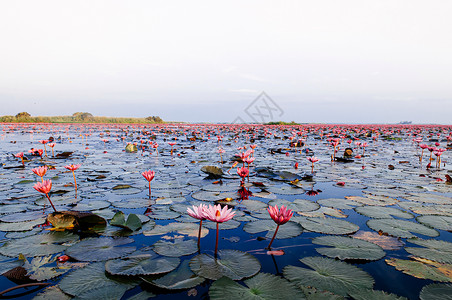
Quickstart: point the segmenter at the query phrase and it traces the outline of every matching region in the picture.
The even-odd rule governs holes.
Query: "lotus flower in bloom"
[[[235,213],[233,211],[232,213],[232,208],[228,208],[227,204],[222,209],[220,204],[212,206],[213,205],[209,205],[209,207],[206,207],[204,211],[205,218],[211,221],[216,222],[216,229],[217,227],[216,237],[215,256],[217,255],[218,247],[219,227],[219,223],[222,223],[228,221],[234,217]]]
[[[155,172],[150,170],[146,171],[145,171],[141,173],[144,178],[148,181],[149,185],[149,198],[151,198],[151,181],[153,180],[155,176]]]
[[[52,148],[54,148],[56,144],[54,143],[49,143],[48,146],[51,147],[52,151],[52,158],[54,155],[54,149]]]
[[[34,173],[39,176],[40,176],[43,183],[43,180],[44,182],[43,177],[46,173],[48,169],[47,166],[40,166],[42,167],[34,168],[32,169],[33,173]]]
[[[311,173],[313,173],[314,167],[314,163],[320,160],[316,157],[307,157],[308,161],[312,162],[311,163]]]
[[[196,219],[200,220],[199,230],[198,235],[198,250],[200,247],[200,240],[202,228],[202,221],[206,219],[205,215],[205,211],[207,207],[205,204],[201,204],[198,206],[193,205],[193,211],[191,208],[187,208],[187,211],[190,216]]]
[[[241,185],[245,184],[244,183],[245,178],[249,175],[249,169],[244,167],[240,168],[239,166],[237,169],[237,173],[241,178]]]
[[[22,162],[23,166],[24,164],[24,160],[23,156],[24,158],[24,153],[22,152],[20,152],[16,154],[15,155],[16,158],[20,158]]]
[[[41,193],[45,194],[55,212],[57,211],[54,206],[48,194],[49,194],[50,191],[52,187],[52,183],[51,180],[45,180],[42,182],[38,182],[33,186],[35,190],[36,190]]]
[[[277,225],[275,232],[267,248],[269,250],[275,238],[278,231],[280,225],[282,225],[286,223],[290,220],[293,215],[293,214],[292,210],[288,210],[285,206],[281,206],[281,209],[278,209],[277,205],[273,206],[269,206],[267,209],[270,215],[273,220]]]
[[[77,184],[76,180],[75,173],[74,171],[78,169],[81,165],[82,164],[78,164],[74,165],[73,164],[69,165],[63,166],[67,169],[71,171],[72,171],[73,176],[74,180],[75,189],[77,192]]]

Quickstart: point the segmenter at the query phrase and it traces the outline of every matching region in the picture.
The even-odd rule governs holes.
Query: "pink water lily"
[[[148,170],[141,173],[144,178],[148,181],[149,185],[149,198],[151,198],[151,182],[154,178],[155,176],[155,172],[150,170]]]
[[[40,178],[41,176],[41,180],[43,183],[43,177],[46,173],[48,169],[47,166],[40,166],[42,167],[34,168],[33,167],[32,172],[39,176]]]
[[[52,183],[51,180],[45,180],[42,182],[38,182],[33,186],[35,190],[36,190],[41,193],[45,194],[55,212],[57,211],[54,206],[48,194],[49,194],[50,191],[52,187]]]
[[[216,237],[215,256],[217,255],[218,247],[219,227],[219,223],[222,223],[228,221],[234,217],[235,213],[236,212],[232,212],[232,208],[228,208],[226,204],[222,209],[220,204],[212,206],[212,204],[205,208],[204,212],[205,218],[211,221],[216,222],[216,227],[217,231],[216,233]]]
[[[68,165],[64,166],[64,167],[72,172],[74,180],[74,184],[76,193],[77,193],[77,184],[75,174],[75,170],[76,170],[82,165],[80,164],[75,164],[77,165],[72,164]]]
[[[311,162],[311,173],[313,173],[314,167],[314,163],[320,160],[316,157],[307,157],[307,160]]]
[[[280,225],[282,225],[286,223],[290,220],[293,215],[293,214],[292,210],[288,210],[287,207],[283,206],[282,205],[280,209],[279,210],[277,205],[273,206],[269,206],[267,209],[270,215],[270,216],[277,225],[275,232],[267,248],[267,249],[271,249],[271,246],[275,238],[278,231]]]
[[[197,246],[198,244],[198,250],[200,247],[200,240],[202,228],[202,221],[206,219],[205,215],[205,211],[207,208],[208,207],[204,204],[200,204],[199,206],[195,206],[195,205],[192,206],[193,210],[191,208],[187,208],[187,213],[192,217],[196,219],[200,220],[198,235],[198,241]]]

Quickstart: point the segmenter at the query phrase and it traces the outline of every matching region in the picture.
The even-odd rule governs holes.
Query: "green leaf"
[[[406,241],[413,243],[417,245],[425,247],[426,248],[418,247],[405,247],[405,250],[411,254],[420,257],[435,261],[442,263],[452,263],[452,243],[445,241],[430,239],[429,240],[419,239],[410,239]]]
[[[408,300],[406,297],[402,297],[397,295],[378,290],[372,290],[368,289],[370,290],[357,290],[349,293],[350,296],[355,300]]]
[[[385,260],[387,264],[393,266],[398,270],[404,273],[417,278],[426,279],[443,282],[452,282],[452,277],[449,275],[452,274],[452,265],[448,264],[436,263],[432,261],[425,260],[414,258],[418,260],[408,260],[398,259],[392,258],[394,259],[387,259]]]
[[[197,243],[198,242],[192,239],[188,240],[176,239],[173,241],[165,241],[161,240],[156,242],[153,246],[154,246],[154,251],[159,254],[164,256],[173,257],[178,257],[192,254],[198,251]]]
[[[132,231],[136,231],[142,227],[142,223],[138,216],[134,214],[129,214],[127,218],[127,222],[125,219],[125,214],[120,211],[115,214],[110,222],[111,225],[117,226],[128,229]]]
[[[141,277],[145,281],[151,283],[161,288],[164,288],[172,290],[177,289],[185,289],[192,288],[202,283],[205,279],[196,275],[190,270],[189,265],[189,260],[184,260],[176,270],[174,270],[160,278],[150,281],[148,281],[146,277]]]
[[[331,218],[308,218],[301,217],[293,219],[296,221],[306,229],[310,231],[327,234],[350,234],[355,232],[359,230],[359,226],[347,221]]]
[[[147,275],[164,273],[169,272],[173,270],[179,265],[180,261],[178,258],[164,257],[160,257],[156,255],[146,254],[141,255],[133,256],[122,259],[110,260],[105,264],[106,271],[113,275],[125,275],[129,276],[142,275]]]
[[[123,286],[125,290],[132,288],[138,283],[133,280],[127,279],[120,277],[114,277],[106,276],[104,264],[102,261],[97,263],[93,263],[83,268],[75,270],[67,275],[59,282],[59,286],[64,292],[73,296],[80,295],[86,292],[101,288],[109,288],[115,286]]]
[[[342,260],[347,259],[377,260],[381,259],[386,254],[381,247],[377,245],[363,240],[355,239],[349,237],[337,236],[320,236],[322,237],[317,237],[312,240],[312,243],[315,244],[327,246],[331,246],[334,248],[316,248],[316,251],[323,255],[327,256],[331,258],[338,258]]]
[[[224,276],[228,277],[234,280],[240,280],[246,277],[250,277],[259,272],[261,266],[258,260],[253,256],[251,254],[235,250],[220,250],[218,253],[218,259],[206,254],[200,254],[191,259],[190,263],[190,267],[193,272],[199,276],[210,279],[216,280]]]
[[[448,231],[452,231],[452,216],[441,216],[430,215],[426,216],[420,216],[416,218],[418,222],[419,222],[425,225],[432,227],[436,229]]]
[[[210,299],[215,300],[232,300],[236,299],[245,300],[251,300],[266,299],[270,300],[279,299],[306,299],[302,291],[286,280],[274,275],[266,273],[259,273],[250,279],[244,280],[245,286],[242,285],[234,281],[227,277],[223,277],[213,283],[209,290]]]
[[[122,257],[127,255],[135,251],[136,247],[120,247],[120,246],[131,243],[135,240],[128,238],[118,238],[114,239],[105,237],[99,238],[88,238],[70,247],[66,250],[66,254],[71,257],[79,261],[103,261],[116,258]]]
[[[243,230],[251,234],[255,234],[261,232],[266,232],[266,238],[272,238],[277,227],[277,224],[272,220],[258,220],[256,221],[249,222],[244,225]],[[292,238],[300,235],[303,231],[302,227],[298,224],[293,222],[287,222],[286,224],[280,225],[278,232],[276,236],[277,239],[281,239]]]
[[[312,269],[303,268],[294,266],[286,266],[283,271],[285,277],[299,286],[311,286],[322,290],[326,290],[342,296],[347,296],[347,293],[355,289],[371,289],[374,283],[373,278],[366,272],[359,268],[341,261],[334,260],[334,259],[318,257],[306,257],[299,260]]]
[[[432,283],[434,284],[430,284],[423,287],[420,293],[420,299],[423,300],[452,300],[452,284],[440,284]]]
[[[390,219],[372,219],[367,221],[367,225],[372,229],[378,232],[380,230],[390,235],[399,237],[404,238],[410,238],[417,237],[412,233],[416,233],[433,237],[440,235],[436,230],[429,228],[421,224],[415,223],[410,221],[395,219]]]

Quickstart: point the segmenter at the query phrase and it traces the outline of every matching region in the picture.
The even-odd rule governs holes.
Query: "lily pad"
[[[100,238],[89,238],[85,239],[74,245],[70,247],[66,250],[66,254],[71,257],[79,261],[103,261],[116,258],[122,257],[127,255],[133,252],[137,248],[129,246],[125,247],[120,247],[120,246],[134,242],[134,240],[129,238],[118,238],[114,239],[112,238],[102,237]]]
[[[107,207],[110,206],[110,202],[101,200],[92,200],[94,201],[86,202],[82,202],[73,207],[72,210],[77,211],[90,211],[102,209]]]
[[[227,277],[223,277],[213,283],[209,289],[209,295],[211,300],[224,300],[239,299],[243,300],[262,299],[266,299],[270,300],[277,299],[306,299],[302,291],[286,280],[274,275],[266,273],[258,273],[257,275],[244,281],[245,286],[242,285],[234,281]]]
[[[200,254],[191,259],[190,263],[190,267],[193,272],[199,276],[210,279],[217,280],[223,276],[231,278],[233,280],[240,280],[244,278],[252,276],[259,272],[261,266],[258,260],[253,256],[251,254],[235,250],[220,250],[218,253],[218,259],[206,254]]]
[[[440,284],[432,283],[434,284],[430,284],[423,287],[420,294],[420,299],[423,300],[452,300],[452,284]]]
[[[292,201],[284,200],[280,199],[276,199],[274,200],[269,201],[268,205],[271,206],[278,205],[276,206],[281,207],[283,205],[287,207],[287,209],[293,210],[295,212],[309,212],[314,211],[320,208],[320,206],[318,203],[307,200],[301,199],[296,199]]]
[[[115,214],[110,222],[110,225],[118,226],[122,228],[128,229],[132,231],[136,231],[136,230],[141,228],[142,227],[142,223],[140,219],[137,215],[133,214],[129,214],[126,221],[125,216],[126,215],[122,212],[120,211]]]
[[[394,219],[372,219],[367,221],[368,227],[376,231],[381,231],[393,236],[404,238],[410,238],[417,237],[412,233],[416,233],[428,236],[435,237],[440,234],[435,230],[420,224],[404,220]]]
[[[32,230],[35,226],[40,225],[45,223],[46,221],[45,217],[42,218],[30,221],[21,222],[9,223],[0,223],[0,231],[9,232],[14,232],[27,231]]]
[[[405,250],[411,254],[416,256],[435,261],[442,263],[452,263],[452,243],[445,241],[430,239],[429,240],[419,239],[409,239],[408,242],[418,245],[423,247],[405,247]]]
[[[151,283],[161,288],[169,289],[171,290],[192,288],[200,284],[205,281],[205,279],[196,275],[190,270],[189,265],[189,260],[184,260],[179,266],[178,268],[163,276],[150,282]],[[142,277],[143,281],[149,282],[146,277]]]
[[[312,269],[293,266],[286,266],[283,271],[284,275],[289,281],[293,282],[299,286],[311,286],[322,290],[326,290],[345,297],[348,293],[357,289],[372,289],[374,282],[373,278],[368,273],[357,267],[343,262],[328,258],[316,257],[306,257],[299,260]]]
[[[165,256],[174,257],[178,257],[192,254],[198,251],[197,242],[192,239],[188,240],[176,239],[173,242],[169,241],[161,241],[163,240],[157,241],[154,245],[154,251],[159,254]]]
[[[384,218],[395,217],[407,219],[410,219],[414,217],[412,214],[408,213],[392,207],[370,206],[364,206],[362,207],[357,207],[356,206],[355,211],[361,214],[371,218],[378,219]]]
[[[385,253],[381,247],[377,245],[363,240],[355,239],[349,237],[335,236],[320,236],[322,237],[317,237],[312,240],[313,244],[328,246],[332,246],[334,248],[316,248],[316,251],[323,255],[327,256],[331,258],[337,258],[342,260],[347,259],[374,260],[378,260],[385,256]]]
[[[442,216],[431,215],[427,216],[420,216],[416,218],[418,222],[419,222],[425,225],[432,227],[436,229],[448,231],[452,231],[452,216]]]
[[[356,206],[360,206],[361,204],[354,201],[348,199],[334,198],[329,198],[327,199],[323,199],[317,200],[317,203],[321,205],[338,209],[352,209]]]
[[[164,235],[170,233],[175,233],[192,237],[198,237],[199,224],[195,223],[184,223],[174,222],[167,225],[157,225],[151,230],[147,230],[143,231],[144,236]],[[203,227],[201,233],[201,237],[205,237],[209,233],[208,229]]]
[[[72,298],[66,294],[57,286],[50,286],[45,289],[34,297],[33,300],[69,300]]]
[[[62,243],[78,241],[78,236],[67,232],[51,232],[27,237],[19,239],[15,239],[7,242],[0,248],[0,254],[13,257],[17,257],[21,253],[26,257],[45,256],[61,252],[69,248]]]
[[[179,265],[180,261],[178,258],[170,257],[160,257],[156,255],[148,254],[133,256],[121,259],[110,260],[105,264],[105,268],[107,272],[113,275],[123,275],[130,276],[143,275],[147,275],[165,273],[169,272],[173,270]]]
[[[134,287],[137,283],[132,280],[125,279],[121,277],[116,278],[106,275],[105,270],[104,263],[100,262],[89,264],[88,266],[75,270],[64,277],[59,283],[59,288],[66,293],[73,296],[80,295],[86,292],[101,288],[107,289],[116,286],[123,286],[124,291]]]
[[[327,234],[350,234],[355,232],[359,230],[359,226],[348,221],[331,218],[307,218],[301,217],[295,219],[302,227],[310,231]]]
[[[266,232],[266,238],[272,238],[276,229],[277,225],[273,220],[259,220],[257,221],[249,222],[245,224],[243,230],[251,234],[254,234],[262,232]],[[288,222],[280,226],[278,232],[276,236],[277,239],[283,239],[295,237],[301,234],[303,231],[302,227],[298,224],[294,222]]]
[[[357,300],[409,300],[405,297],[400,296],[393,294],[387,293],[383,291],[377,290],[365,290],[364,289],[355,291],[349,293],[352,299]]]
[[[436,281],[445,282],[452,282],[452,277],[449,275],[452,274],[452,265],[439,263],[424,259],[414,257],[413,260],[409,260],[397,259],[394,258],[385,260],[387,264],[393,266],[398,270],[404,273],[417,278],[424,279],[428,279]]]

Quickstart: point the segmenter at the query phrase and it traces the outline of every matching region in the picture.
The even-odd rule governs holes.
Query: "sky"
[[[14,115],[24,110],[33,115],[71,115],[75,112],[88,112],[100,116],[144,117],[157,115],[167,121],[204,122],[251,122],[255,119],[324,123],[395,123],[400,122],[452,124],[452,0],[369,0],[227,1],[159,1],[139,0],[11,1],[0,1],[0,115]]]

